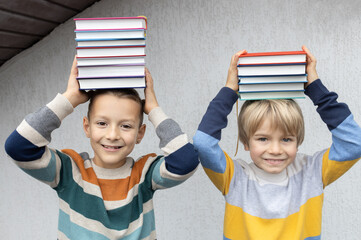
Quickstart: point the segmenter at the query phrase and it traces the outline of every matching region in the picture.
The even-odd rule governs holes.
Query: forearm
[[[361,153],[361,130],[357,123],[354,121],[353,116],[347,105],[344,103],[339,103],[337,100],[338,95],[333,92],[329,92],[319,79],[307,87],[305,92],[317,107],[317,110],[323,120],[327,125],[332,134],[332,145],[330,151],[330,156],[339,161],[352,160],[360,157]]]
[[[234,104],[238,98],[237,94],[232,90],[226,87],[221,89],[215,98],[211,102],[205,114],[193,139],[194,146],[198,152],[201,163],[207,174],[214,184],[223,194],[227,194],[229,185],[233,175],[233,168],[234,168],[232,159],[223,152],[219,145],[219,142],[221,138],[221,130],[227,126],[227,116],[232,110]]]
[[[8,138],[5,144],[5,149],[7,153],[15,162],[22,169],[29,174],[41,180],[48,181],[52,181],[55,176],[55,170],[59,164],[56,159],[57,158],[46,146],[51,142],[51,132],[60,126],[61,121],[74,110],[71,105],[66,99],[66,98],[59,94],[54,100],[34,113],[28,115],[17,128]]]
[[[36,160],[43,150],[45,146],[49,144],[51,140],[51,133],[60,126],[62,119],[73,111],[73,109],[69,102],[63,96],[59,94],[55,99],[48,104],[37,111],[26,116],[25,118],[13,133],[8,138],[5,145],[8,155],[15,160],[22,161],[27,161]]]
[[[346,104],[337,102],[337,94],[333,92],[329,92],[319,79],[311,84],[306,89],[306,93],[318,108],[317,109],[322,119],[327,125],[332,135],[332,144],[328,151],[326,151],[322,158],[322,174],[324,186],[327,186],[341,176],[359,160],[361,156],[361,130],[357,123],[354,121],[353,116]]]
[[[194,144],[196,149],[199,153],[199,155],[202,165],[214,171],[219,172],[224,172],[225,168],[225,157],[221,149],[218,144],[221,139],[221,133],[222,129],[226,127],[228,123],[227,117],[232,110],[234,104],[238,98],[237,94],[232,90],[226,87],[222,88],[215,98],[211,101],[194,137]]]
[[[185,175],[193,171],[197,167],[198,163],[198,157],[194,149],[193,145],[189,143],[187,135],[183,133],[179,125],[174,120],[170,118],[164,113],[160,107],[156,107],[149,114],[149,119],[155,127],[156,133],[160,140],[159,146],[165,154],[165,165],[167,170],[171,173],[181,175]]]
[[[305,94],[308,95],[313,102],[316,107],[317,105],[317,111],[320,115],[322,119],[327,125],[330,130],[334,129],[344,121],[351,113],[348,107],[345,103],[341,103],[337,102],[338,95],[334,92],[330,92],[322,83],[321,80],[318,79],[306,88]]]

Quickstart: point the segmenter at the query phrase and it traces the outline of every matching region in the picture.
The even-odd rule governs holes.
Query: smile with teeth
[[[273,164],[278,164],[284,161],[283,159],[265,159],[268,163]]]
[[[102,143],[102,145],[105,149],[112,150],[116,150],[121,148],[121,146],[117,146],[103,145]]]

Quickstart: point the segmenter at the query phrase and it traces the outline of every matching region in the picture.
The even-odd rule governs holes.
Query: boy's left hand
[[[306,46],[302,46],[302,48],[306,53],[306,61],[307,65],[306,67],[307,79],[307,83],[305,83],[305,87],[306,87],[319,78],[316,69],[316,65],[317,61],[315,57],[314,57]]]
[[[153,80],[151,75],[148,69],[146,67],[145,69],[145,73],[146,87],[144,91],[145,95],[144,113],[147,114],[148,114],[152,111],[151,110],[159,106],[158,102],[157,101],[153,85]]]
[[[240,51],[239,51],[235,54],[232,57],[230,65],[228,71],[227,81],[225,86],[237,92],[239,88],[238,81],[238,71],[237,66],[240,55],[248,53],[247,52],[246,50],[242,50]]]

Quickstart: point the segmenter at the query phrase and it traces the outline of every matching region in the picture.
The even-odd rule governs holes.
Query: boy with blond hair
[[[347,105],[336,101],[337,93],[329,92],[319,79],[316,70],[316,60],[307,48],[302,46],[307,55],[307,80],[305,94],[318,106],[317,111],[332,133],[332,143],[331,147],[311,155],[298,153],[298,146],[302,143],[304,136],[304,123],[302,113],[297,103],[292,100],[262,100],[246,101],[243,105],[239,115],[239,136],[245,150],[250,152],[252,163],[248,163],[242,160],[236,161],[230,158],[220,147],[221,131],[227,124],[227,116],[232,110],[233,105],[238,99],[237,93],[238,89],[237,64],[240,55],[247,51],[243,50],[233,56],[230,64],[226,85],[211,102],[204,116],[194,137],[194,145],[199,155],[201,163],[207,175],[224,196],[226,201],[224,223],[223,239],[244,240],[248,239],[263,240],[283,240],[302,239],[315,240],[321,238],[322,207],[324,194],[324,188],[337,179],[349,169],[361,158],[361,130],[355,121]]]
[[[134,89],[98,90],[87,94],[79,89],[79,85],[76,79],[77,75],[76,58],[74,60],[67,89],[63,94],[58,94],[55,99],[35,113],[29,114],[7,140],[5,146],[7,153],[22,170],[53,188],[59,196],[59,210],[58,239],[125,239],[129,240],[146,239],[156,239],[155,224],[153,205],[153,195],[156,190],[175,186],[183,182],[193,174],[198,164],[198,156],[177,123],[166,115],[159,106],[154,91],[152,78],[148,70],[145,71],[146,77],[145,101],[144,106],[138,94]],[[84,130],[94,152],[94,157],[90,158],[88,153],[78,153],[73,150],[69,149],[59,151],[48,147],[52,131],[59,127],[63,119],[72,112],[75,107],[88,101],[90,95],[90,100],[88,116],[83,119]],[[164,152],[166,156],[158,156],[154,153],[142,156],[136,162],[130,155],[135,145],[140,143],[145,133],[146,126],[142,123],[143,119],[143,111],[147,114],[155,129],[160,141],[160,147]]]

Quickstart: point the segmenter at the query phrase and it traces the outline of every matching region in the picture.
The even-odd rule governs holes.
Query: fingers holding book
[[[158,102],[157,101],[154,89],[153,80],[153,79],[148,69],[146,67],[145,70],[145,75],[146,87],[144,91],[145,95],[144,113],[147,114],[148,114],[152,111],[151,110],[159,106]]]
[[[225,86],[230,88],[235,91],[238,91],[238,76],[237,65],[239,58],[242,54],[246,54],[248,52],[245,50],[241,50],[232,56],[230,65],[228,71],[227,81]]]

